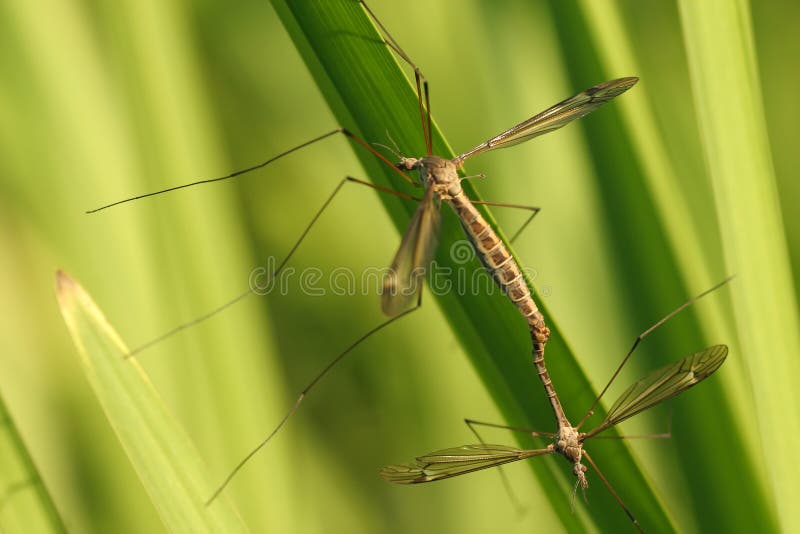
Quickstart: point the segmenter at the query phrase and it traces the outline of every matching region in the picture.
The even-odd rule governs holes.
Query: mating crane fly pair
[[[427,80],[363,0],[361,4],[383,34],[385,44],[414,70],[422,129],[427,154],[421,157],[405,157],[395,153],[399,161],[394,163],[367,142],[344,128],[339,128],[290,149],[257,165],[217,178],[194,182],[118,201],[90,211],[95,212],[120,204],[200,184],[226,180],[262,168],[283,157],[336,134],[342,134],[383,161],[407,181],[424,187],[424,195],[420,198],[349,177],[341,181],[313,218],[273,275],[278,275],[345,183],[355,183],[403,198],[419,201],[419,206],[404,234],[385,281],[381,299],[382,309],[390,318],[362,336],[337,356],[310,381],[275,428],[239,462],[212,496],[209,503],[219,494],[253,455],[270,441],[294,413],[310,390],[342,359],[366,338],[420,307],[422,279],[435,251],[440,219],[439,204],[443,201],[454,209],[481,262],[528,323],[532,341],[534,365],[551,405],[557,424],[556,433],[532,432],[534,436],[550,437],[554,441],[545,448],[528,450],[496,445],[478,444],[438,451],[419,457],[412,463],[384,467],[380,473],[387,481],[404,484],[435,481],[535,456],[559,453],[572,463],[577,487],[587,488],[583,458],[587,460],[637,527],[638,523],[583,447],[584,442],[611,427],[694,386],[715,371],[724,361],[728,349],[723,345],[717,345],[683,358],[650,374],[629,387],[611,408],[601,423],[588,433],[579,430],[642,339],[678,312],[719,285],[680,306],[638,337],[607,385],[579,424],[573,427],[566,417],[544,363],[544,349],[549,337],[549,331],[519,266],[503,242],[477,209],[476,204],[526,209],[533,212],[526,223],[539,211],[535,207],[470,200],[462,189],[459,171],[468,158],[490,150],[512,146],[557,129],[591,112],[631,88],[639,80],[634,77],[621,78],[599,84],[557,104],[452,159],[433,155],[432,126]],[[245,292],[205,315],[182,325],[130,352],[130,356],[159,341],[208,318],[257,290],[249,287]],[[419,183],[408,177],[409,170],[418,173]]]

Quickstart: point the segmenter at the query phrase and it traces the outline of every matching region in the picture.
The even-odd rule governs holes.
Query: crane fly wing
[[[609,427],[617,424],[645,410],[677,395],[694,386],[709,376],[719,368],[727,357],[728,348],[724,345],[716,345],[687,356],[673,363],[658,369],[630,386],[617,400],[612,406],[599,426],[587,433],[587,437],[594,435]]]
[[[413,463],[386,466],[380,470],[380,476],[386,481],[399,484],[411,484],[429,482],[452,477],[528,458],[553,452],[552,446],[542,449],[528,450],[499,445],[476,444],[436,451],[417,458]]]
[[[391,265],[390,270],[384,278],[381,298],[382,310],[388,316],[394,316],[407,309],[412,302],[417,299],[422,287],[424,276],[436,248],[441,216],[435,193],[429,188],[404,234],[400,245]]]
[[[594,86],[567,99],[520,123],[477,146],[469,151],[455,158],[455,163],[460,163],[469,157],[479,153],[497,148],[509,147],[560,128],[572,121],[581,118],[626,91],[639,80],[635,77],[626,77],[605,82]]]

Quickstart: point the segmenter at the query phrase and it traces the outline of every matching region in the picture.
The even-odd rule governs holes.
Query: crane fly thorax
[[[416,170],[419,172],[420,182],[427,188],[433,188],[440,198],[449,198],[461,194],[463,190],[460,185],[461,179],[458,174],[457,167],[451,160],[436,156],[426,156],[421,158],[407,158],[403,157],[397,165],[397,167],[405,170]]]
[[[586,470],[585,466],[581,464],[582,454],[582,445],[578,431],[573,427],[569,425],[565,425],[560,427],[555,437],[555,443],[554,445],[555,451],[561,454],[573,464],[573,473],[577,478],[580,485],[585,488],[588,485],[584,474]]]
[[[560,427],[555,436],[555,451],[563,455],[572,462],[581,461],[582,445],[579,439],[579,433],[575,428],[569,425],[565,425]]]

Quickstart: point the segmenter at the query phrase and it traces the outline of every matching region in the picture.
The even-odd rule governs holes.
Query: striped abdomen
[[[491,274],[496,283],[515,305],[529,324],[533,343],[533,362],[560,425],[567,420],[558,399],[544,362],[544,348],[549,336],[549,330],[545,324],[544,318],[534,300],[519,266],[502,241],[463,192],[451,197],[448,201],[455,210],[483,265]]]
[[[458,215],[466,232],[471,240],[482,263],[491,274],[497,284],[515,305],[536,334],[534,343],[544,345],[547,341],[550,331],[545,327],[544,319],[531,295],[530,290],[519,266],[502,241],[464,193],[454,196],[448,200]]]

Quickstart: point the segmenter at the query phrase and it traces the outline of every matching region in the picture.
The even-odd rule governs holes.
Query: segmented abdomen
[[[497,284],[516,306],[529,324],[533,345],[533,361],[540,379],[543,384],[559,425],[568,423],[553,386],[544,362],[544,348],[549,338],[549,330],[545,324],[544,319],[533,298],[519,266],[502,241],[468,198],[462,193],[448,199],[458,215],[465,230],[475,248],[476,253]]]
[[[473,244],[480,260],[498,285],[515,305],[526,320],[543,338],[536,341],[543,344],[547,341],[547,330],[544,324],[544,319],[531,295],[530,291],[519,266],[502,241],[466,196],[462,194],[455,196],[449,200],[459,217],[466,232]]]

